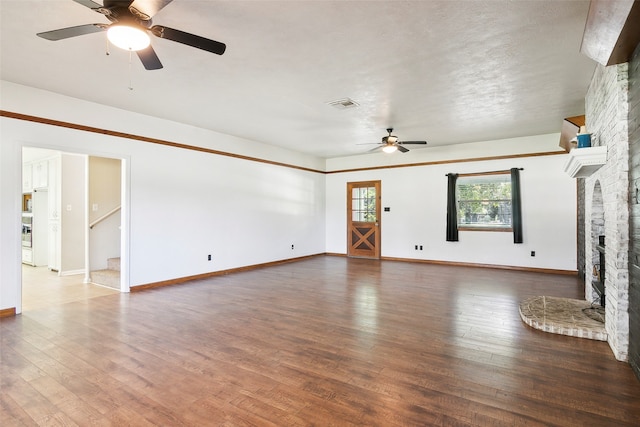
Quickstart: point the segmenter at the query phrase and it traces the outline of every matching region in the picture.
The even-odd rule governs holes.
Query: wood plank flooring
[[[527,327],[518,316],[519,300],[536,295],[583,298],[582,284],[571,276],[321,256],[307,260],[131,294],[116,294],[35,310],[1,321],[0,425],[7,426],[37,425],[230,426],[638,426],[640,419],[640,383],[627,363],[616,361],[607,343],[545,333]]]

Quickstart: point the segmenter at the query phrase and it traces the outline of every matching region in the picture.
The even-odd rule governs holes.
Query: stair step
[[[118,258],[108,258],[107,261],[107,269],[113,270],[120,271],[120,257],[116,257]]]
[[[120,288],[120,271],[112,269],[105,269],[103,270],[97,270],[91,272],[91,282],[95,284],[119,290]]]

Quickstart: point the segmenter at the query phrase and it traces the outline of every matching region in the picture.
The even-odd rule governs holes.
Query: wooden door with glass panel
[[[380,202],[381,198],[380,191],[381,186],[380,181],[368,181],[366,182],[359,182],[347,183],[347,202],[348,224],[348,251],[347,255],[353,257],[371,258],[380,259]]]

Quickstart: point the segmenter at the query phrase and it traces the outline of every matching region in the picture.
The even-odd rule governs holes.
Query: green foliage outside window
[[[376,213],[376,192],[375,187],[361,187],[359,188],[354,188],[352,195],[352,220],[360,222],[377,222]]]
[[[458,225],[462,227],[493,228],[511,228],[511,184],[510,175],[506,174],[486,175],[460,177],[457,181],[456,190],[458,213]]]

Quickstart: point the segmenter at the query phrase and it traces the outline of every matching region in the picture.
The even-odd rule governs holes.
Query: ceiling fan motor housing
[[[387,128],[388,135],[383,137],[382,138],[382,143],[389,145],[392,145],[397,143],[398,139],[396,136],[391,135],[393,128]]]
[[[383,142],[386,144],[395,144],[397,141],[398,143],[398,137],[394,135],[390,135],[382,138],[382,142]]]
[[[127,25],[138,26],[144,28],[148,28],[151,26],[152,22],[151,18],[147,15],[138,11],[137,9],[128,7],[131,2],[127,1],[123,2],[119,1],[109,1],[105,0],[104,7],[98,9],[97,11],[102,14],[113,23],[118,23]]]

